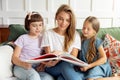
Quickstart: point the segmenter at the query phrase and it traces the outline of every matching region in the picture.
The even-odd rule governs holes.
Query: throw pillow
[[[24,27],[23,25],[17,24],[13,24],[9,25],[10,34],[8,38],[8,41],[14,41],[21,35],[27,33],[27,32]]]
[[[12,64],[11,59],[13,51],[13,48],[8,45],[3,45],[5,46],[0,46],[0,79],[10,78],[12,75]]]
[[[116,74],[120,74],[120,41],[116,40],[115,38],[108,34],[106,34],[106,35],[103,42],[103,46],[107,56],[110,62],[112,69],[112,73],[114,74],[118,73]]]

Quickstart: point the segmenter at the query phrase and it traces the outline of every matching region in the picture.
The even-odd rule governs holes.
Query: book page
[[[79,66],[87,66],[88,64],[83,61],[82,61],[75,57],[69,54],[65,53],[66,54],[61,54],[59,57],[61,60],[66,61]]]
[[[39,63],[44,61],[57,60],[59,58],[54,54],[49,53],[42,55],[38,57],[32,59],[26,60],[26,62],[31,63]]]
[[[44,59],[53,58],[57,57],[57,55],[49,53],[42,55],[40,55],[40,56],[33,59],[33,60]]]
[[[41,59],[34,60],[32,59],[24,61],[30,63],[31,63],[31,64],[43,62],[53,60],[57,60],[59,58],[54,57],[56,58],[51,58]]]

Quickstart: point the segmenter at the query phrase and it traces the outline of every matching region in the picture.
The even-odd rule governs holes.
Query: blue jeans
[[[28,70],[18,66],[14,66],[13,72],[15,77],[16,76],[18,79],[19,80],[54,80],[53,77],[48,74],[49,73],[44,72],[40,72],[38,73],[34,68],[28,69]]]
[[[53,76],[57,78],[57,80],[82,80],[83,75],[78,72],[77,73],[73,67],[74,65],[67,62],[62,61],[60,62],[56,65],[55,66],[46,68],[46,72],[47,72]]]

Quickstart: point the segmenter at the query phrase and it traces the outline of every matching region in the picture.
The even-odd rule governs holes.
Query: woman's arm
[[[51,60],[47,62],[40,62],[43,64],[48,67],[55,66],[59,61],[60,60],[56,60],[54,61]],[[46,51],[44,52],[48,54],[49,53],[57,54],[57,52],[55,51],[51,52],[50,47],[51,46],[47,46],[42,48]]]
[[[78,53],[78,49],[77,48],[73,48],[71,54],[72,55],[76,57],[77,57]]]
[[[31,64],[21,61],[19,57],[20,56],[21,48],[18,46],[16,46],[14,52],[12,56],[12,61],[15,65],[20,66],[26,69],[30,69],[31,68]]]

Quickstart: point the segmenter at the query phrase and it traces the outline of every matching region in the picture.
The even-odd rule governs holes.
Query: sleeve
[[[49,46],[49,34],[47,30],[43,35],[43,38],[41,43],[41,47]]]
[[[24,39],[22,34],[20,37],[19,36],[15,42],[14,41],[15,45],[16,45],[22,48],[24,44]]]
[[[77,31],[75,34],[75,39],[73,44],[73,48],[76,48],[81,49],[81,40],[80,35]]]
[[[98,49],[102,44],[102,39],[98,38],[97,37],[96,41],[95,45],[96,43],[96,48]]]

